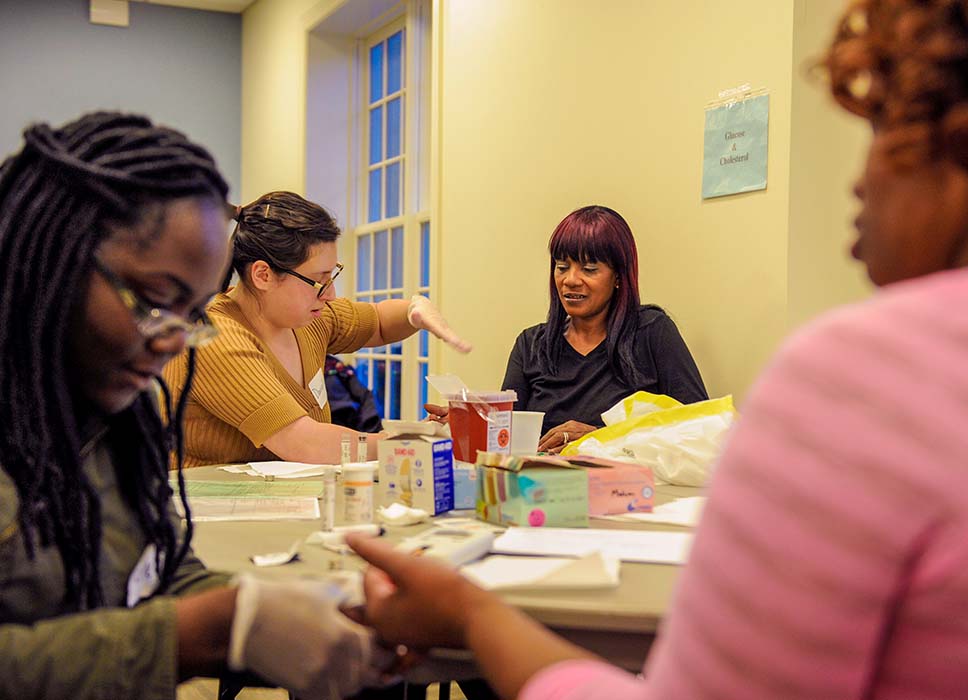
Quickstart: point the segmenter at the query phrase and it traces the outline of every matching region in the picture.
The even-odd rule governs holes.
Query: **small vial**
[[[341,438],[341,465],[347,464],[353,461],[351,453],[352,443],[351,438],[349,434],[343,434]]]
[[[344,520],[347,525],[355,525],[372,523],[373,515],[374,465],[366,463],[351,463],[343,467]]]
[[[335,524],[336,484],[336,474],[335,469],[329,469],[323,473],[323,489],[319,504],[320,510],[321,530],[330,531],[334,528]]]
[[[364,433],[358,436],[357,453],[357,462],[364,462],[368,461],[368,456],[367,437]]]

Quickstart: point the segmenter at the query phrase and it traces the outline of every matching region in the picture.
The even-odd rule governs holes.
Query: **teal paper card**
[[[706,199],[739,193],[765,189],[767,185],[769,95],[761,95],[743,100],[708,109],[705,115],[704,162],[703,166],[702,197]]]

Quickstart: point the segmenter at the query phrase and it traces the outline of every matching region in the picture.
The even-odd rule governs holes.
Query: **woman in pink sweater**
[[[434,645],[466,646],[474,652],[485,675],[501,696],[531,700],[572,699],[961,698],[968,688],[968,356],[968,212],[968,2],[964,0],[869,0],[854,3],[839,28],[825,61],[838,102],[873,123],[873,138],[865,170],[854,190],[862,205],[853,252],[882,290],[871,300],[830,313],[789,339],[752,390],[711,485],[709,502],[670,612],[641,678],[591,657],[452,572],[357,538],[353,546],[374,565],[367,577],[367,619],[384,638],[422,648]]]

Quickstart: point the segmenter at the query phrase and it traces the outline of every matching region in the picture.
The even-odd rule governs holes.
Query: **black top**
[[[511,352],[502,388],[515,390],[517,394],[516,410],[545,411],[542,433],[571,420],[599,427],[604,425],[601,414],[622,399],[639,390],[670,396],[684,403],[706,400],[708,396],[698,369],[675,324],[667,314],[657,307],[645,306],[639,308],[634,353],[641,382],[634,386],[626,384],[617,377],[608,361],[607,344],[604,340],[585,356],[580,355],[562,336],[558,370],[554,375],[548,372],[541,355],[541,350],[546,324],[540,324],[526,329],[519,335]]]

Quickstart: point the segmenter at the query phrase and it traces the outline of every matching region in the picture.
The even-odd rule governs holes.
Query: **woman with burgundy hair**
[[[864,0],[850,4],[824,61],[833,95],[846,109],[869,120],[874,130],[866,165],[854,189],[860,208],[854,252],[880,290],[872,299],[821,316],[786,342],[749,394],[713,477],[706,507],[678,587],[641,677],[629,674],[568,643],[450,569],[393,550],[376,540],[348,539],[374,567],[366,574],[366,619],[386,641],[419,649],[442,646],[469,647],[480,670],[501,697],[525,700],[805,699],[809,698],[954,700],[964,698],[968,687],[968,463],[968,83],[968,0]]]
[[[550,305],[546,322],[524,330],[517,339],[509,357],[503,388],[517,391],[516,409],[545,412],[539,451],[558,452],[566,444],[603,425],[601,413],[626,396],[639,390],[668,395],[687,404],[708,398],[700,373],[674,322],[659,306],[639,304],[637,248],[629,225],[615,210],[594,204],[572,212],[560,222],[550,238]]]

